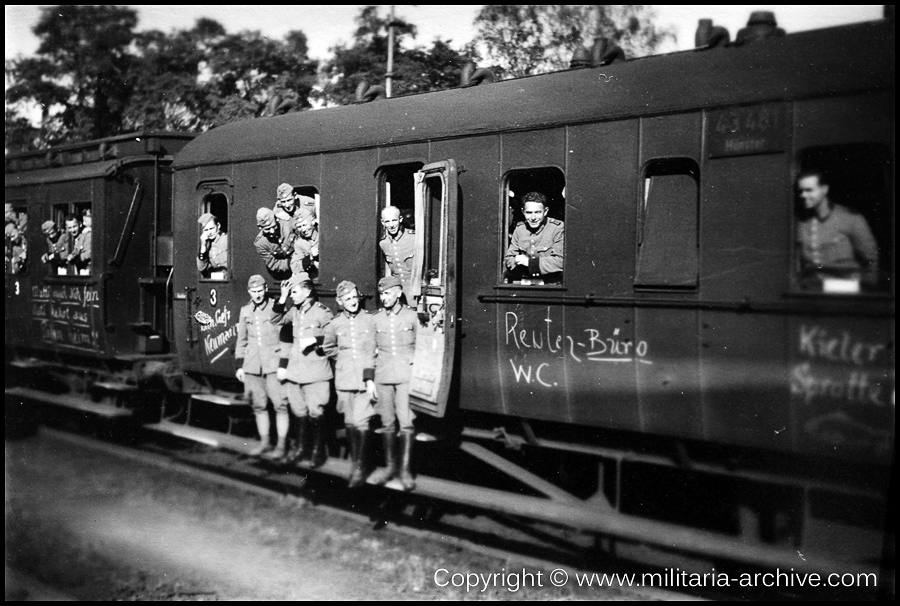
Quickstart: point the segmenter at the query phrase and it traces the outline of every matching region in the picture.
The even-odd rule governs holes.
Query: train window
[[[696,288],[698,283],[698,244],[699,170],[694,160],[680,158],[650,161],[645,167],[638,221],[637,260],[635,288],[685,289]]]
[[[197,259],[197,269],[203,279],[214,280],[226,280],[228,276],[229,253],[228,248],[228,198],[222,193],[213,191],[203,197],[198,220],[199,228],[199,243]]]
[[[292,189],[294,203],[293,207],[282,207],[282,210],[289,210],[291,215],[294,235],[293,244],[293,250],[290,266],[292,273],[306,272],[312,281],[317,281],[319,274],[319,203],[320,197],[316,188],[308,186],[299,186]]]
[[[803,292],[816,292],[830,294],[850,294],[888,291],[892,288],[893,262],[893,163],[891,154],[884,146],[876,144],[854,144],[850,145],[811,147],[801,150],[798,156],[795,184],[796,221],[795,230],[795,288]]]
[[[504,207],[506,228],[502,269],[502,282],[528,286],[559,284],[563,283],[564,252],[565,190],[565,175],[558,167],[543,167],[512,171],[507,174],[504,181]]]
[[[402,279],[405,294],[411,282],[415,251],[415,174],[425,165],[419,161],[384,166],[377,172],[379,206],[381,213],[379,244],[381,275],[396,275]]]
[[[67,270],[68,274],[85,276],[91,274],[92,260],[92,212],[91,203],[86,202],[72,204],[71,211],[65,218],[65,227],[69,240],[69,266]]]
[[[26,273],[28,256],[27,251],[26,229],[27,225],[27,213],[25,201],[5,203],[5,273],[9,275],[22,274]]]

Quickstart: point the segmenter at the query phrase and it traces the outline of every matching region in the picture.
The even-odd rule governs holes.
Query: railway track
[[[268,497],[285,499],[391,533],[398,533],[417,539],[438,541],[466,553],[512,563],[529,570],[549,572],[560,570],[577,583],[617,584],[627,598],[664,599],[808,598],[808,590],[724,586],[715,578],[734,578],[742,572],[715,562],[678,556],[641,544],[605,539],[558,526],[543,524],[481,508],[464,506],[416,493],[406,493],[392,487],[367,487],[352,492],[346,488],[345,473],[335,475],[335,469],[312,471],[274,463],[238,454],[218,444],[206,444],[150,429],[77,415],[80,421],[72,424],[70,415],[63,415],[63,421],[41,429],[55,439],[69,441],[115,456],[133,460],[204,481],[224,485]],[[451,570],[435,582],[462,582]],[[348,462],[332,457],[329,466],[348,466]],[[832,588],[827,593],[832,599],[836,593]]]

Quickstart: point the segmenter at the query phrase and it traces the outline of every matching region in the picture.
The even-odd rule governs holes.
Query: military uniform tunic
[[[417,313],[410,308],[398,303],[393,310],[380,309],[372,315],[374,321],[376,349],[375,378],[376,383],[406,383],[411,380],[418,320]]]
[[[319,256],[319,234],[318,229],[314,228],[309,238],[306,238],[298,234],[293,244],[293,253],[290,264],[292,273],[296,274],[306,271],[313,280],[318,275],[317,268],[317,264]]]
[[[376,346],[375,379],[378,396],[377,405],[383,428],[389,431],[394,431],[396,420],[400,431],[413,432],[413,421],[415,416],[409,405],[409,386],[412,376],[418,320],[416,312],[398,302],[393,309],[389,311],[382,308],[373,314]]]
[[[549,218],[538,229],[532,232],[525,222],[518,223],[513,232],[510,243],[505,256],[505,264],[508,269],[515,272],[522,271],[520,278],[535,279],[540,279],[546,282],[554,282],[561,281],[564,264],[564,223],[556,219]],[[520,254],[525,254],[530,258],[527,268],[516,265],[515,257]]]
[[[282,334],[281,366],[287,368],[287,380],[301,384],[332,380],[333,376],[330,363],[321,347],[324,340],[324,328],[332,319],[334,314],[324,305],[318,302],[308,302],[300,307],[292,307],[284,314],[279,323],[292,325],[291,336],[292,341],[286,341]],[[300,341],[311,337],[317,340],[316,345],[305,349]]]
[[[279,281],[285,280],[291,277],[290,261],[291,261],[291,253],[290,249],[285,249],[282,242],[273,242],[260,229],[254,241],[254,248],[263,260],[270,275],[275,279]]]
[[[197,268],[204,278],[211,278],[213,273],[223,273],[227,270],[228,250],[228,236],[224,233],[220,233],[212,242],[208,255],[203,258],[198,257],[197,262]],[[224,274],[221,279],[226,279]],[[220,279],[218,276],[214,279]]]
[[[47,239],[48,252],[47,253],[48,262],[55,271],[61,268],[65,269],[66,261],[69,245],[69,238],[67,233],[61,233],[55,242],[48,238]]]
[[[92,230],[88,228],[82,230],[74,239],[71,253],[73,254],[71,265],[75,274],[86,275],[90,273],[90,269],[92,257],[91,249],[92,243]]]
[[[298,417],[310,416],[314,418],[321,416],[330,397],[330,381],[333,376],[330,362],[321,347],[324,340],[324,327],[333,319],[333,313],[325,306],[318,302],[306,302],[300,307],[291,307],[278,322],[280,325],[292,324],[291,337],[286,337],[282,331],[282,350],[279,365],[287,371],[286,390],[292,413]],[[315,338],[317,343],[310,347],[302,346],[301,341],[310,337]],[[279,305],[274,312],[280,313]]]
[[[366,390],[365,380],[374,380],[375,352],[375,326],[373,316],[363,311],[353,315],[345,311],[337,315],[325,328],[323,350],[326,355],[335,360],[335,389],[340,390]]]
[[[266,396],[272,400],[276,411],[287,410],[287,402],[276,376],[279,366],[281,345],[278,327],[273,324],[273,320],[279,317],[273,309],[274,302],[267,296],[261,304],[257,305],[251,301],[241,308],[237,325],[237,337],[235,353],[235,365],[245,373],[245,383],[250,394],[254,410],[261,413],[267,407]],[[261,379],[256,381],[248,375]]]
[[[411,297],[410,288],[412,282],[415,256],[415,234],[412,230],[402,229],[396,238],[386,235],[379,244],[392,275],[399,277],[402,283],[403,291],[407,294],[407,298]]]
[[[346,424],[355,425],[363,429],[368,429],[369,420],[375,413],[366,390],[366,380],[374,380],[375,346],[375,330],[373,316],[361,310],[354,315],[345,311],[337,315],[325,328],[323,349],[327,356],[335,360],[335,387],[338,397],[338,412],[344,414]]]

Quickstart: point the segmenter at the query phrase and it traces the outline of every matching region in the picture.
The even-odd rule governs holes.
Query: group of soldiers
[[[414,413],[408,404],[418,322],[417,313],[405,304],[404,290],[409,291],[414,253],[411,233],[402,226],[399,209],[390,205],[381,214],[386,234],[381,243],[389,273],[377,283],[382,307],[370,313],[362,309],[358,285],[346,279],[336,287],[337,314],[317,300],[314,280],[318,257],[318,239],[314,200],[294,193],[289,183],[278,187],[278,203],[274,211],[263,207],[256,213],[260,231],[254,243],[271,276],[282,283],[278,301],[268,294],[266,278],[257,274],[248,279],[249,302],[240,309],[235,356],[237,377],[244,385],[253,407],[260,443],[250,454],[291,464],[307,461],[312,469],[327,462],[327,433],[325,411],[334,389],[337,395],[336,411],[343,415],[352,466],[348,484],[354,488],[368,481],[381,485],[396,477],[405,491],[416,488],[410,464],[415,440]],[[375,434],[382,438],[386,466],[370,479],[374,467],[372,456]],[[274,410],[276,444],[271,443],[270,401]]]
[[[86,209],[81,216],[74,214],[69,214],[64,217],[65,231],[61,230],[55,221],[49,220],[42,223],[41,230],[46,239],[47,252],[41,255],[41,262],[47,264],[53,273],[59,275],[79,275],[86,276],[91,274],[92,256],[92,217],[90,209]]]
[[[26,236],[27,212],[17,212],[11,204],[5,203],[5,256],[6,274],[19,274],[23,272],[26,266],[27,258],[27,241]]]

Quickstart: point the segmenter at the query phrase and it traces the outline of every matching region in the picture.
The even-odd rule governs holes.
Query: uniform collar
[[[256,311],[261,309],[265,310],[268,305],[269,301],[269,297],[265,296],[261,304],[257,305],[255,302],[251,301],[254,311]]]
[[[402,309],[403,305],[402,304],[398,302],[392,309],[382,308],[386,314],[387,315],[395,315],[399,314]]]
[[[392,237],[388,232],[387,237],[392,241],[396,241],[402,238],[403,235],[405,234],[406,230],[401,226],[397,233],[396,237]]]
[[[341,312],[346,318],[351,319],[352,319],[358,316],[362,313],[362,308],[358,309],[356,313],[351,313],[345,309]]]
[[[532,231],[527,222],[524,222],[525,227],[529,234],[538,234],[542,232],[546,227],[549,222],[549,218],[545,218],[542,223],[538,227],[538,228]]]

